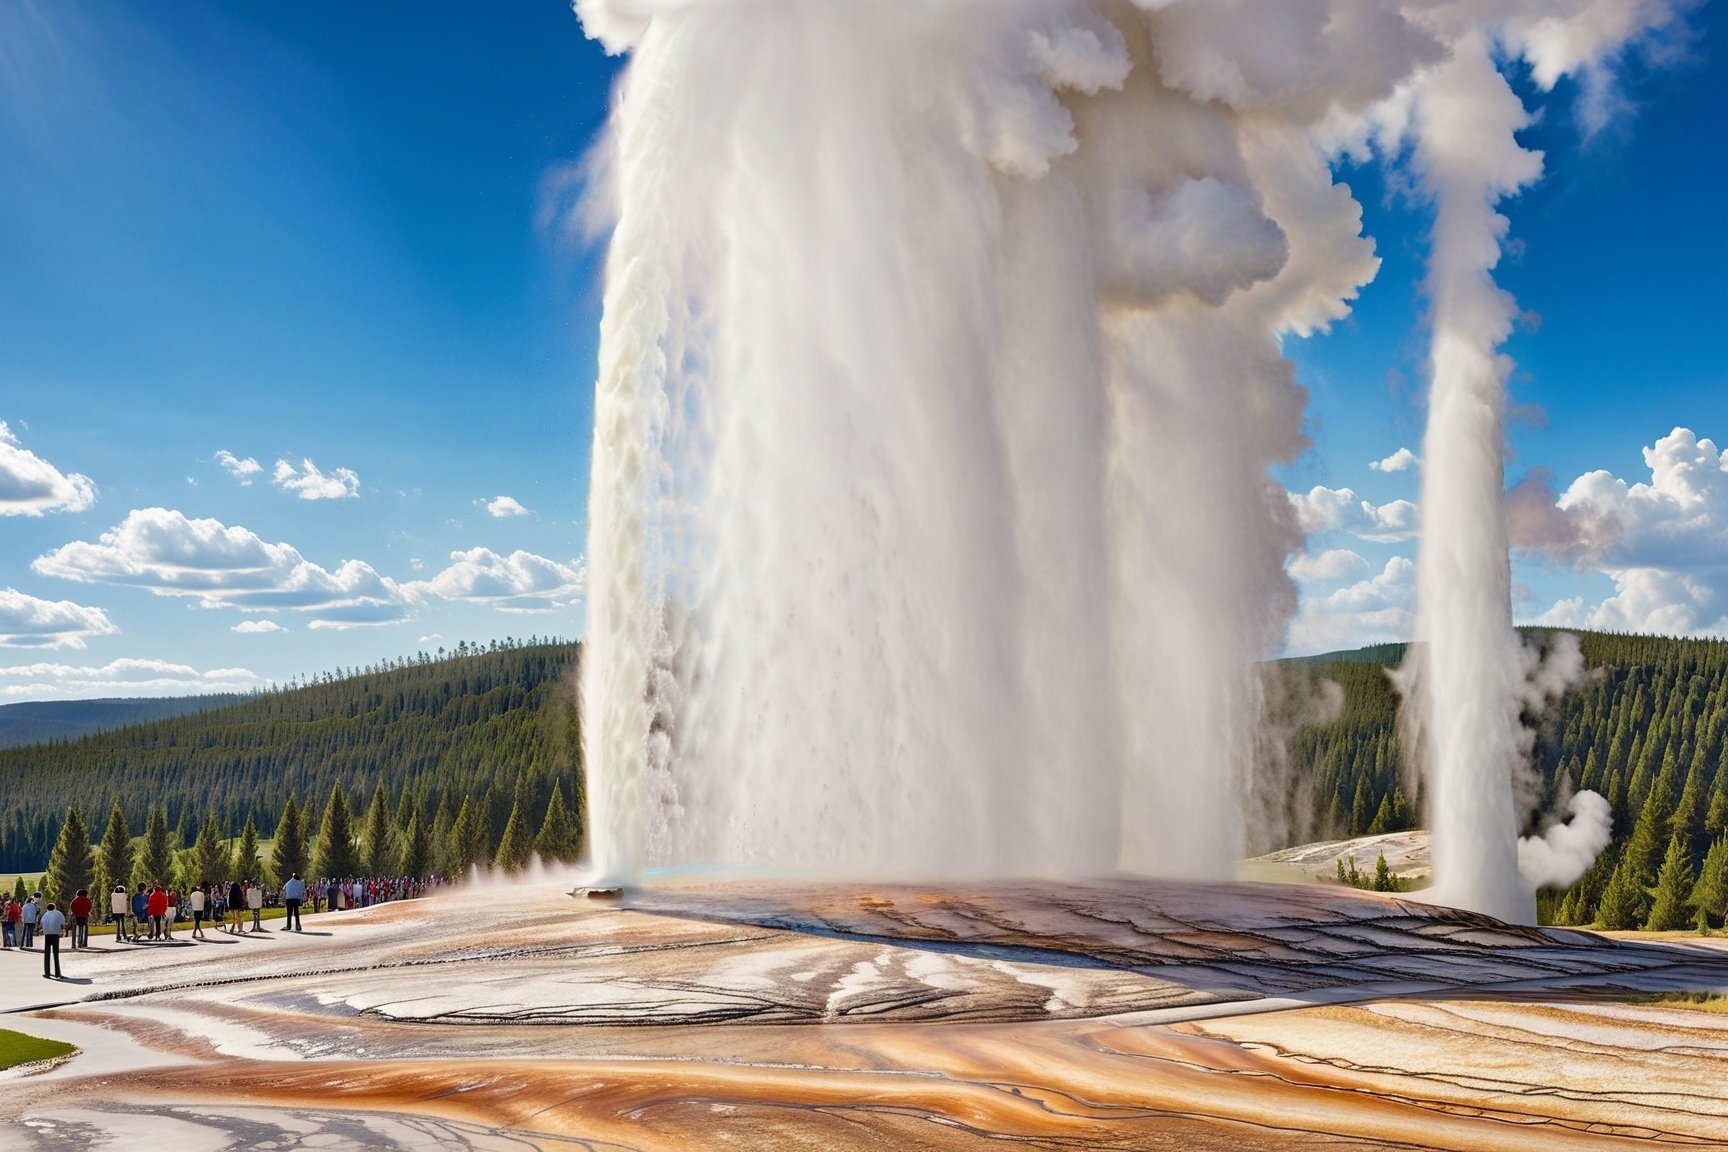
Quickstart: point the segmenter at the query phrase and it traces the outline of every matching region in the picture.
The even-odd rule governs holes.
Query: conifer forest
[[[536,852],[546,859],[574,859],[580,851],[583,810],[576,696],[577,644],[537,639],[477,645],[329,673],[216,707],[71,739],[0,750],[0,871],[49,874],[55,882],[131,880],[135,874],[208,880],[300,870],[328,875],[456,873],[475,863],[519,868]],[[1542,715],[1525,717],[1533,734],[1526,834],[1560,817],[1572,792],[1590,788],[1607,798],[1614,814],[1613,839],[1592,868],[1570,888],[1538,892],[1539,916],[1548,924],[1661,929],[1721,927],[1728,902],[1728,775],[1721,769],[1728,728],[1728,641],[1578,633],[1585,675]],[[1285,717],[1287,839],[1296,842],[1399,831],[1421,826],[1422,787],[1399,742],[1399,697],[1390,672],[1404,656],[1402,644],[1270,664]],[[1537,647],[1548,639],[1540,630],[1525,630]]]

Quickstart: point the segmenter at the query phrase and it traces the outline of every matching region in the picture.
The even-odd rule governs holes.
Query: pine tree
[[[1676,831],[1670,840],[1655,887],[1651,891],[1652,907],[1644,926],[1649,931],[1671,931],[1685,927],[1691,918],[1688,909],[1688,897],[1694,885],[1687,844],[1681,832]]]
[[[281,881],[295,875],[305,878],[309,874],[310,866],[306,835],[301,812],[294,798],[291,794],[285,802],[275,833],[272,858],[276,874]]]
[[[105,892],[118,885],[129,885],[133,866],[134,851],[131,841],[131,835],[117,795],[112,804],[110,817],[97,856],[98,884]]]
[[[1728,836],[1720,836],[1712,843],[1700,868],[1697,881],[1688,897],[1688,901],[1701,912],[1721,923],[1728,919]]]
[[[1636,877],[1636,868],[1629,859],[1623,856],[1602,894],[1597,910],[1597,922],[1607,929],[1624,930],[1636,928],[1642,923],[1644,916],[1645,892]]]
[[[365,873],[371,876],[381,876],[388,873],[392,861],[391,842],[391,814],[382,779],[377,782],[365,820],[363,866]]]
[[[354,843],[350,812],[345,796],[339,784],[334,786],[327,804],[318,836],[313,868],[318,875],[328,877],[350,877],[360,873],[360,861]]]
[[[77,808],[69,807],[60,834],[50,856],[45,891],[47,898],[64,904],[80,889],[92,888],[95,859],[84,818]]]
[[[151,885],[170,882],[173,860],[166,806],[157,804],[151,810],[147,821],[143,844],[134,866],[134,883],[142,882]]]
[[[1394,819],[1391,794],[1389,793],[1383,797],[1373,820],[1367,829],[1368,835],[1380,835],[1391,831]]]
[[[1373,891],[1386,892],[1395,890],[1389,867],[1383,853],[1377,856],[1373,887]]]
[[[222,845],[221,829],[216,815],[213,811],[206,818],[200,829],[193,846],[191,871],[196,874],[192,877],[194,883],[220,883],[229,879],[228,868],[230,860]]]
[[[238,878],[256,880],[260,879],[262,870],[259,855],[259,839],[254,818],[249,813],[235,853],[232,873]]]
[[[1728,829],[1728,764],[1717,767],[1716,780],[1712,793],[1705,822],[1705,833],[1712,836],[1719,835]]]
[[[432,862],[432,844],[426,828],[418,814],[413,814],[402,840],[402,848],[398,871],[399,875],[418,879],[430,875]]]
[[[519,871],[527,865],[533,849],[533,840],[527,829],[527,822],[523,817],[519,803],[513,805],[493,861],[498,867],[511,871]]]
[[[1367,775],[1358,778],[1351,809],[1349,831],[1350,836],[1358,836],[1364,834],[1374,811],[1370,806],[1372,802]]]
[[[490,860],[491,853],[487,850],[485,818],[478,805],[465,798],[452,826],[447,853],[448,873],[460,877],[470,867]]]
[[[534,845],[534,849],[544,861],[570,862],[577,859],[579,846],[577,829],[564,803],[560,784],[554,779],[544,819]]]

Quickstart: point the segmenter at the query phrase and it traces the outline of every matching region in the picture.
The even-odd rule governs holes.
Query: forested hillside
[[[333,789],[339,786],[358,817],[382,786],[399,837],[416,815],[440,850],[467,799],[476,815],[473,850],[491,855],[503,838],[513,805],[538,825],[557,782],[565,804],[580,809],[575,681],[578,645],[537,640],[458,647],[449,657],[397,659],[254,695],[229,708],[139,723],[81,738],[0,750],[0,871],[42,870],[70,808],[79,808],[93,840],[100,840],[116,797],[128,829],[139,833],[159,810],[175,846],[189,844],[211,817],[222,838],[238,836],[250,818],[261,836],[270,836],[292,796],[315,830]]]
[[[196,712],[218,709],[244,702],[248,698],[241,694],[213,694],[204,696],[24,702],[0,705],[0,749],[64,739],[73,739],[100,731]]]
[[[1685,927],[1695,924],[1700,908],[1719,926],[1728,900],[1728,772],[1721,771],[1728,714],[1728,642],[1578,633],[1588,674],[1536,723],[1534,761],[1542,789],[1528,832],[1539,831],[1573,789],[1592,789],[1606,796],[1614,810],[1614,838],[1593,869],[1568,890],[1539,892],[1539,908],[1546,922],[1617,927]],[[1302,727],[1293,740],[1295,827],[1306,825],[1318,837],[1344,837],[1416,827],[1421,819],[1420,797],[1404,765],[1397,732],[1398,697],[1382,663],[1362,662],[1360,654],[1337,654],[1328,658],[1282,662],[1287,697],[1299,700],[1319,695],[1321,682],[1330,681],[1343,689],[1343,707],[1334,718]],[[1403,654],[1396,646],[1380,646],[1373,658],[1390,662]],[[1546,634],[1530,629],[1525,636],[1541,644]]]

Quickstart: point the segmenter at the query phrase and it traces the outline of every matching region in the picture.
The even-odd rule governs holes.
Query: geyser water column
[[[1275,654],[1294,598],[1282,564],[1298,542],[1289,500],[1266,469],[1300,450],[1302,398],[1279,340],[1326,327],[1377,269],[1353,199],[1328,170],[1340,149],[1410,161],[1437,210],[1428,285],[1434,338],[1419,600],[1420,684],[1439,881],[1457,903],[1522,918],[1510,778],[1519,761],[1522,660],[1511,631],[1500,459],[1509,302],[1490,280],[1504,224],[1493,205],[1538,172],[1513,135],[1525,117],[1494,61],[1522,54],[1539,84],[1582,73],[1598,93],[1619,46],[1667,16],[1657,0],[1367,3],[1362,0],[577,0],[583,24],[612,50],[632,52],[599,172],[617,215],[608,260],[592,469],[583,724],[593,853],[604,881],[632,880],[645,863],[712,863],[866,875],[1090,874],[1125,867],[1174,875],[1226,877],[1240,846],[1256,660]]]
[[[1427,774],[1437,900],[1519,922],[1534,921],[1534,899],[1519,877],[1513,778],[1524,756],[1519,734],[1524,664],[1512,623],[1510,565],[1503,493],[1504,379],[1510,365],[1497,351],[1509,334],[1516,307],[1490,277],[1507,223],[1494,202],[1540,176],[1541,157],[1520,147],[1513,133],[1527,123],[1527,113],[1491,60],[1487,38],[1471,34],[1454,46],[1452,58],[1426,77],[1417,100],[1416,161],[1436,210],[1428,284],[1432,330],[1428,427],[1424,443],[1422,497],[1423,532],[1417,572],[1417,644],[1411,656],[1423,746],[1417,754]]]
[[[1282,564],[1299,540],[1290,506],[1266,467],[1299,451],[1302,398],[1278,339],[1327,324],[1376,267],[1355,203],[1332,178],[1309,129],[1339,107],[1359,110],[1391,89],[1389,74],[1335,92],[1338,26],[1301,20],[1290,36],[1311,41],[1313,72],[1264,83],[1252,53],[1225,94],[1155,45],[1197,33],[1174,15],[1113,3],[996,0],[931,4],[764,0],[748,3],[578,5],[587,28],[631,54],[604,163],[615,204],[594,438],[584,710],[594,861],[607,880],[630,880],[643,862],[721,864],[861,875],[1086,875],[1127,867],[1176,875],[1229,876],[1241,841],[1241,768],[1255,714],[1253,663],[1275,652],[1294,598]]]
[[[1611,0],[1589,5],[1556,5],[1530,0],[1476,13],[1458,5],[1434,5],[1420,19],[1449,48],[1447,59],[1414,77],[1403,92],[1415,172],[1435,211],[1427,280],[1431,325],[1429,415],[1424,445],[1415,645],[1407,662],[1406,705],[1421,743],[1412,750],[1427,779],[1436,900],[1520,922],[1535,922],[1535,886],[1571,883],[1608,840],[1605,802],[1581,793],[1569,832],[1519,844],[1518,829],[1530,812],[1529,735],[1520,726],[1523,708],[1539,709],[1555,688],[1513,631],[1503,460],[1508,359],[1501,352],[1518,311],[1515,302],[1492,279],[1508,224],[1496,205],[1542,175],[1542,156],[1521,146],[1515,134],[1532,120],[1496,60],[1522,56],[1538,86],[1549,89],[1565,74],[1583,78],[1585,124],[1613,105],[1611,65],[1627,43],[1667,25],[1675,18],[1668,4]],[[1532,874],[1520,874],[1521,853]]]

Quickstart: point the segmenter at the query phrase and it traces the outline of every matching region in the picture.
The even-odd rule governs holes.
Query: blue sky
[[[580,634],[584,502],[599,293],[597,254],[565,244],[544,221],[548,192],[603,125],[614,68],[562,3],[349,3],[132,5],[14,0],[0,7],[0,531],[0,701],[242,688],[473,639]],[[1584,137],[1568,89],[1523,92],[1542,119],[1524,138],[1548,156],[1546,179],[1507,206],[1516,248],[1500,276],[1531,316],[1508,349],[1518,362],[1509,482],[1542,468],[1562,505],[1516,562],[1519,619],[1710,631],[1728,617],[1728,474],[1697,440],[1728,444],[1724,190],[1728,105],[1722,5],[1695,15],[1692,41],[1659,68],[1633,53],[1622,72],[1625,108],[1604,131]],[[1310,651],[1407,633],[1413,537],[1373,510],[1417,497],[1417,471],[1369,467],[1421,440],[1423,214],[1369,166],[1345,168],[1385,263],[1346,324],[1288,348],[1311,395],[1312,449],[1278,477],[1306,500],[1315,535],[1296,570],[1305,597],[1291,648]],[[1648,490],[1574,481],[1597,470]],[[1645,450],[1671,466],[1654,482]]]

